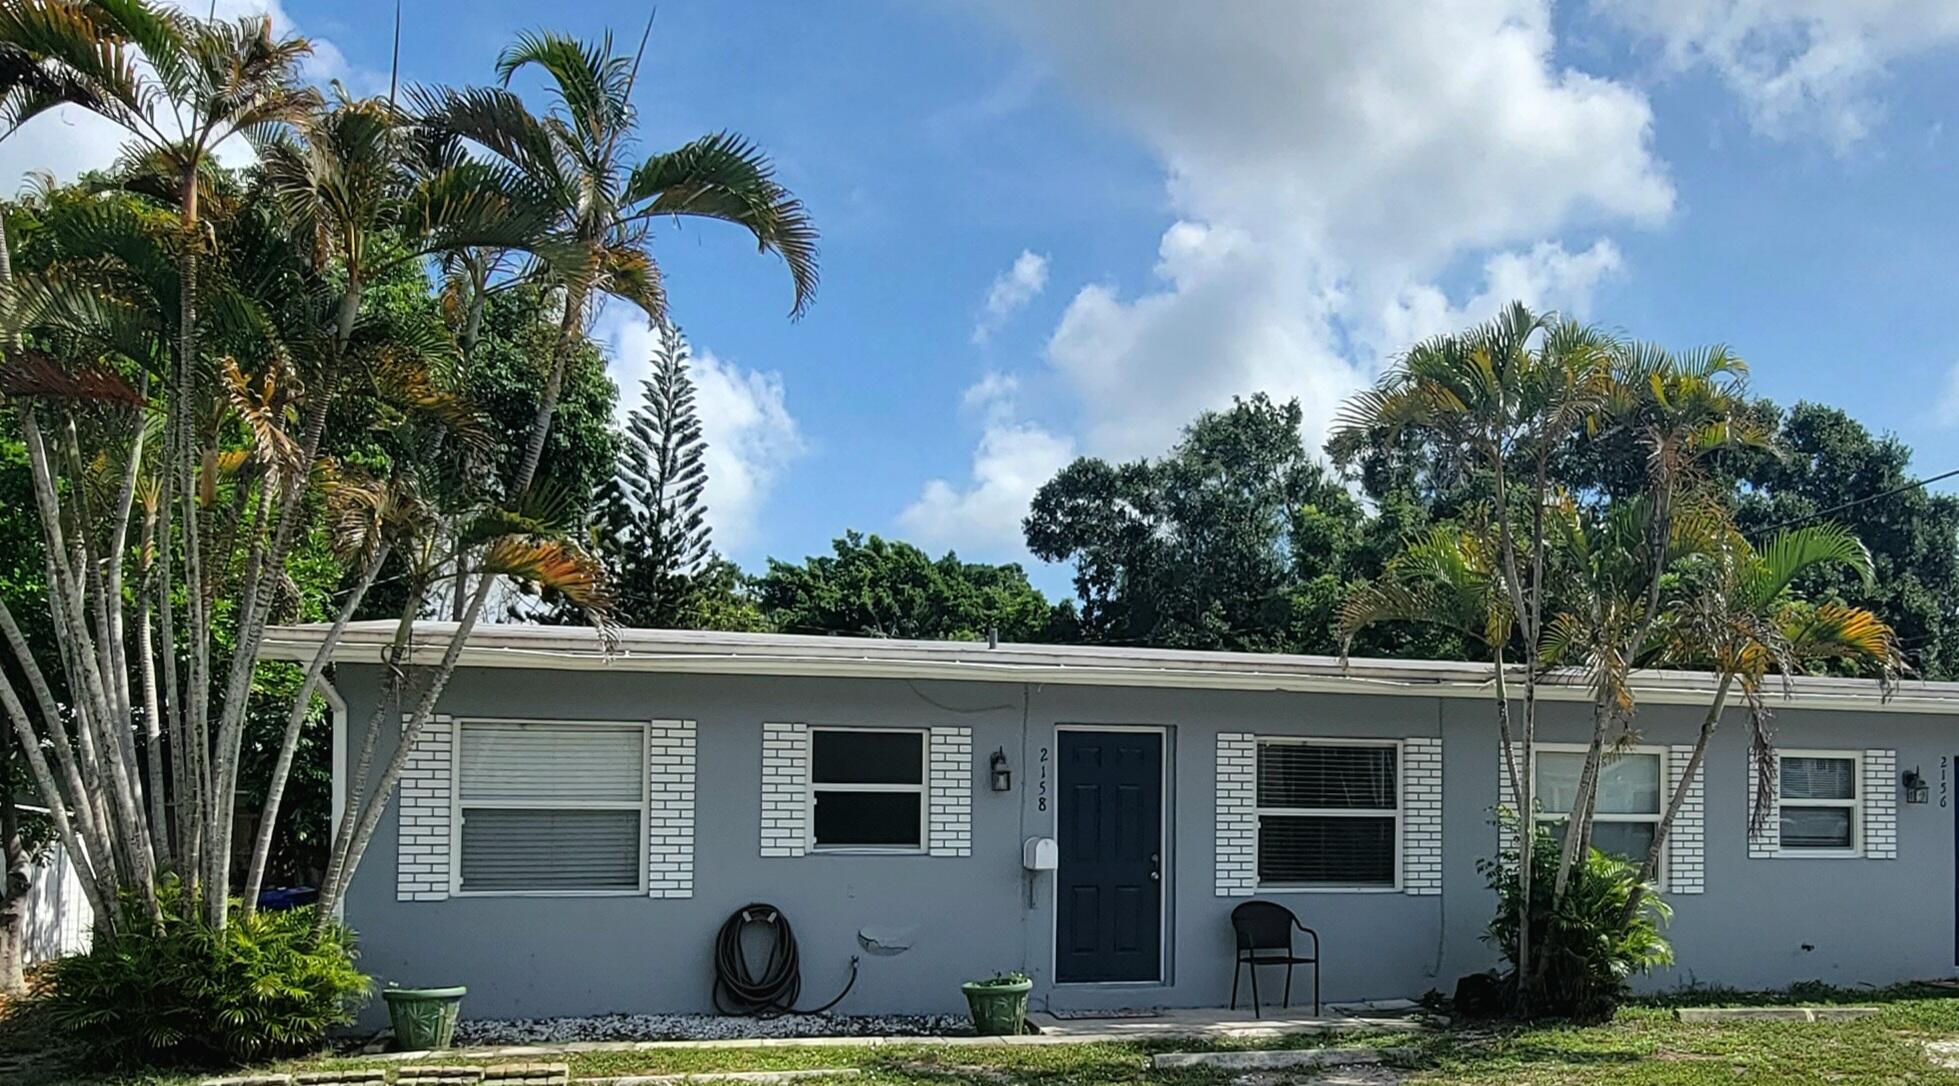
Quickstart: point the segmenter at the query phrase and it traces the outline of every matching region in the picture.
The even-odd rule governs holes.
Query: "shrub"
[[[1561,858],[1562,842],[1549,829],[1537,825],[1531,834],[1533,857],[1530,943],[1537,966],[1527,983],[1528,1005],[1534,1013],[1583,1021],[1603,1021],[1613,1016],[1633,976],[1673,962],[1672,949],[1659,930],[1672,914],[1650,885],[1630,921],[1621,918],[1640,874],[1636,866],[1593,848],[1574,868],[1562,903],[1554,912],[1552,903],[1556,870]],[[1484,939],[1502,951],[1509,966],[1505,989],[1513,996],[1520,981],[1515,956],[1522,903],[1517,878],[1517,853],[1513,846],[1496,861],[1479,864],[1498,899],[1498,910]]]
[[[370,989],[370,980],[355,969],[351,932],[334,924],[321,939],[313,936],[314,911],[311,907],[235,917],[222,933],[206,925],[180,887],[170,886],[163,895],[166,902],[159,924],[98,937],[90,953],[64,959],[52,965],[47,1009],[52,1020],[80,1047],[82,1057],[92,1063],[131,1066],[236,1063],[316,1049],[331,1028],[348,1023]],[[132,903],[129,915],[141,916],[141,906]]]

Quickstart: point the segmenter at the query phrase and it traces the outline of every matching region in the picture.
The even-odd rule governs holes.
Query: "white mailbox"
[[[1058,848],[1054,839],[1046,837],[1029,837],[1023,843],[1023,867],[1030,871],[1041,871],[1054,870],[1058,864]]]

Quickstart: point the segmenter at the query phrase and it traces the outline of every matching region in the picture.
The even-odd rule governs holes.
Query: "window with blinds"
[[[644,725],[463,721],[460,728],[458,759],[458,806],[461,817],[458,891],[472,893],[628,892],[644,887],[647,768]]]
[[[1848,854],[1856,852],[1859,844],[1861,757],[1854,752],[1781,751],[1778,769],[1779,848],[1784,851]]]
[[[1262,887],[1392,887],[1398,884],[1401,800],[1397,744],[1362,744],[1261,738],[1257,750],[1257,876]]]

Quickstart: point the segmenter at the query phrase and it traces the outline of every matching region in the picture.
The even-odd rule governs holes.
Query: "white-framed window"
[[[1256,770],[1257,880],[1260,890],[1367,889],[1399,889],[1402,800],[1399,741],[1258,737]]]
[[[1636,746],[1607,754],[1601,768],[1591,834],[1592,847],[1636,865],[1644,865],[1650,854],[1666,802],[1667,752],[1664,747]],[[1536,821],[1562,834],[1562,825],[1568,821],[1588,751],[1585,745],[1537,744],[1534,751],[1533,795]]]
[[[646,723],[464,720],[459,723],[455,790],[454,892],[460,894],[596,894],[645,892],[648,771]]]
[[[1777,772],[1778,848],[1781,853],[1815,856],[1856,856],[1861,854],[1862,828],[1862,752],[1835,750],[1779,750]]]
[[[928,730],[922,729],[812,726],[809,730],[810,754],[808,781],[809,851],[922,852],[926,844]]]

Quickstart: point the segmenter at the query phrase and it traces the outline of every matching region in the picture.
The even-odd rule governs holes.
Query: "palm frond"
[[[753,143],[735,133],[723,132],[705,136],[672,151],[650,157],[632,172],[622,198],[644,216],[679,215],[712,218],[742,226],[755,236],[760,251],[777,253],[788,268],[794,288],[793,317],[803,314],[813,299],[820,277],[817,259],[818,232],[804,205],[776,181],[772,164]]]
[[[13,397],[49,399],[91,403],[120,404],[139,408],[146,405],[147,399],[114,370],[94,362],[64,363],[46,352],[31,348],[9,350],[4,363],[0,363],[0,392]]]

